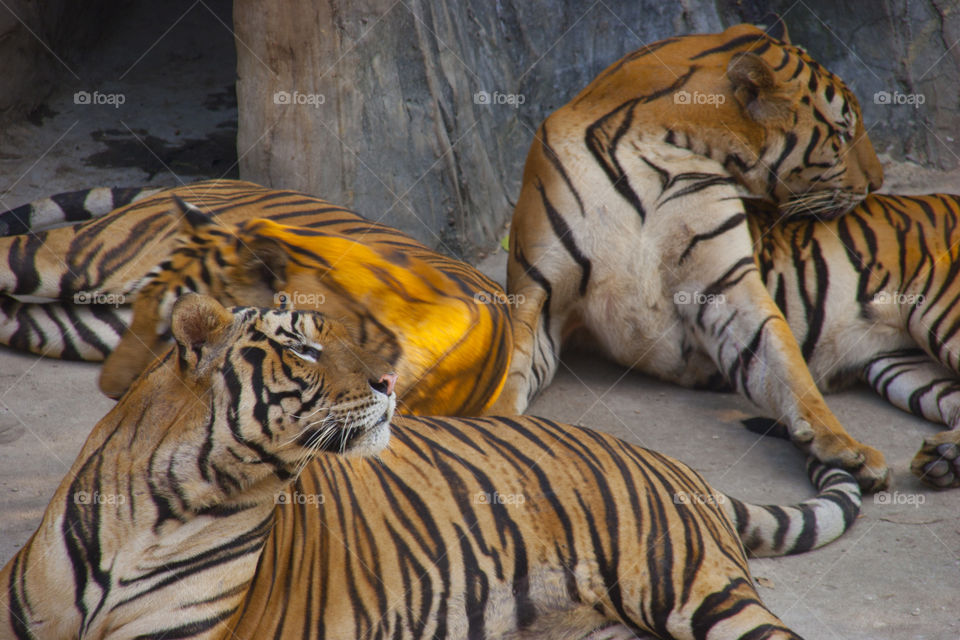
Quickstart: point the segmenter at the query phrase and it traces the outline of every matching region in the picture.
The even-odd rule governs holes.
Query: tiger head
[[[616,157],[607,159],[630,128],[646,140],[666,143],[718,161],[738,184],[743,197],[760,198],[794,213],[831,216],[847,211],[883,183],[882,168],[866,132],[857,98],[842,81],[789,41],[785,28],[773,35],[752,25],[741,24],[716,34],[698,34],[667,39],[634,52],[607,69],[570,103],[562,117],[567,123],[591,122],[586,141],[594,155],[612,164]]]
[[[164,261],[144,277],[133,305],[133,316],[130,326],[106,360],[100,374],[99,383],[101,390],[109,397],[117,398],[126,391],[137,376],[170,344],[172,308],[179,297],[187,293],[208,294],[227,306],[275,307],[275,291],[282,290],[287,254],[274,243],[254,233],[244,233],[246,225],[238,227],[218,223],[215,218],[175,197],[181,226],[175,247]]]
[[[746,40],[760,36],[730,56],[726,69],[730,98],[729,107],[744,117],[729,123],[729,132],[735,139],[735,146],[744,145],[751,149],[740,154],[746,161],[743,166],[734,161],[726,166],[750,192],[780,205],[786,213],[816,215],[827,219],[845,213],[882,185],[882,168],[867,134],[857,98],[841,79],[824,68],[801,49],[789,43],[784,27],[775,38],[748,25],[741,25]]]
[[[199,421],[190,419],[192,409],[173,409],[186,425],[185,432],[176,438],[183,446],[195,439],[198,451],[207,450],[216,458],[223,446],[252,463],[251,469],[264,463],[282,481],[294,476],[318,451],[354,455],[375,455],[386,446],[396,401],[395,378],[378,358],[361,350],[338,322],[317,312],[243,307],[228,310],[210,296],[187,294],[174,303],[170,325],[175,343],[173,353],[150,368],[121,401],[134,403],[141,394],[157,403],[175,395],[203,413]],[[192,429],[191,424],[205,424],[203,430]]]

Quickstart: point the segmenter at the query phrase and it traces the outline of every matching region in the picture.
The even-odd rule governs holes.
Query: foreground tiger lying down
[[[477,415],[499,391],[507,370],[512,342],[505,297],[499,286],[468,265],[430,250],[405,234],[303,193],[276,190],[241,181],[213,180],[165,190],[95,190],[61,195],[0,214],[0,225],[15,236],[0,238],[0,255],[6,255],[7,270],[0,269],[0,342],[46,355],[98,361],[109,354],[101,375],[101,389],[113,398],[119,396],[169,341],[170,308],[177,296],[190,291],[213,294],[224,304],[270,307],[280,303],[320,310],[347,321],[354,335],[366,349],[380,353],[400,376],[398,395],[401,408],[412,413]],[[57,222],[104,215],[75,226],[36,231]],[[19,302],[10,294],[42,296],[55,300],[44,304]],[[133,320],[128,332],[128,310],[115,304],[133,305]]]
[[[579,638],[605,627],[604,637],[651,633],[667,638],[797,638],[758,600],[740,541],[762,556],[806,551],[835,539],[853,522],[860,504],[859,488],[847,473],[811,463],[811,475],[822,494],[796,507],[754,507],[719,494],[684,464],[600,433],[534,418],[397,418],[390,424],[395,404],[394,375],[352,343],[344,327],[313,312],[239,308],[230,313],[211,298],[190,293],[174,305],[171,327],[176,346],[151,366],[94,429],[48,507],[37,532],[0,573],[0,636],[19,638],[502,638]]]
[[[889,483],[889,471],[881,453],[850,438],[828,407],[804,363],[802,353],[757,271],[741,196],[764,197],[802,215],[851,207],[882,182],[881,168],[865,133],[858,103],[846,86],[799,49],[749,25],[735,26],[720,34],[682,36],[654,43],[619,60],[541,125],[529,152],[511,229],[507,289],[519,302],[513,314],[515,348],[508,381],[490,414],[521,412],[556,373],[563,341],[580,329],[593,336],[603,351],[620,364],[690,387],[726,382],[786,424],[794,442],[822,461],[851,470],[864,488],[875,490]]]

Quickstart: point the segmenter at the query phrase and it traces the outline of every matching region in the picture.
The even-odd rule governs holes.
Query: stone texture
[[[26,0],[8,0],[0,4],[0,81],[0,116],[15,117],[33,111],[47,95],[59,79],[65,76],[74,78],[76,74],[69,61],[71,53],[90,44],[109,23],[105,18],[108,12],[115,12],[127,5],[127,1],[111,3],[105,0],[76,3],[65,0],[45,0],[41,2]]]

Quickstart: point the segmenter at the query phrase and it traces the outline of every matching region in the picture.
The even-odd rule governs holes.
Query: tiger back
[[[193,294],[180,298],[172,310],[173,347],[155,362],[96,427],[47,509],[38,531],[0,573],[0,636],[19,638],[284,638],[313,639],[539,637],[580,638],[594,632],[621,638],[652,633],[664,639],[712,635],[798,639],[760,600],[749,575],[744,546],[764,556],[803,552],[833,540],[854,523],[861,496],[850,474],[811,462],[810,475],[820,494],[795,507],[757,507],[722,495],[683,463],[597,432],[536,418],[393,418],[396,379],[374,358],[368,358],[342,325],[315,312],[241,308],[228,311],[212,298]]]
[[[165,190],[96,190],[52,198],[0,215],[0,224],[22,234],[0,239],[0,254],[6,251],[8,270],[0,270],[0,343],[49,356],[106,361],[100,388],[117,398],[169,341],[169,312],[176,297],[188,291],[209,291],[228,304],[270,306],[285,304],[322,310],[345,320],[363,346],[378,353],[402,373],[401,407],[404,411],[468,415],[482,412],[500,390],[512,351],[512,333],[503,289],[469,265],[434,252],[403,233],[315,197],[234,180],[212,180]],[[70,226],[45,230],[40,227],[87,216],[92,219]],[[51,299],[43,303],[21,300],[16,295]],[[178,211],[176,197],[192,206]],[[473,381],[473,388],[460,384],[464,378]],[[129,202],[112,211],[111,205]]]
[[[287,306],[323,312],[345,324],[365,351],[379,355],[401,377],[398,392],[400,410],[408,413],[462,415],[479,414],[496,398],[505,377],[512,347],[507,300],[497,285],[466,264],[441,256],[398,232],[340,210],[322,214],[328,224],[311,228],[285,225],[266,219],[253,219],[235,227],[226,227],[185,203],[181,235],[174,249],[140,285],[129,330],[102,366],[100,389],[116,398],[165,346],[171,305],[184,292],[206,293],[229,305]]]
[[[794,443],[822,461],[851,470],[869,491],[889,483],[889,470],[880,452],[851,438],[827,406],[782,315],[763,284],[755,263],[742,197],[759,198],[805,216],[846,211],[882,183],[882,170],[865,131],[857,99],[843,82],[787,40],[785,30],[775,36],[751,25],[736,25],[721,33],[678,36],[650,44],[614,63],[570,101],[543,121],[531,146],[511,227],[507,290],[519,302],[512,311],[515,349],[507,382],[490,414],[521,412],[555,375],[564,343],[579,335],[617,363],[675,383],[697,387],[727,384],[787,424]]]

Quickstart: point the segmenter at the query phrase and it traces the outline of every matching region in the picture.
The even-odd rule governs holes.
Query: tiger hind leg
[[[918,348],[880,353],[863,368],[861,376],[879,395],[895,406],[930,421],[947,425],[950,429],[924,439],[923,444],[911,463],[911,471],[925,483],[937,488],[960,488],[960,380],[955,373]]]
[[[611,625],[596,630],[581,640],[653,640],[653,636],[643,634],[639,635],[628,627],[620,624]]]
[[[736,284],[731,286],[722,280],[705,285],[700,291],[723,291],[716,299],[705,298],[697,302],[684,300],[676,305],[690,332],[711,356],[723,376],[736,390],[786,424],[794,444],[828,466],[838,466],[852,473],[865,491],[879,491],[889,484],[890,474],[882,453],[850,436],[830,410],[812,377],[800,349],[783,316],[763,286],[752,262],[742,261],[740,270],[730,269],[725,277]]]
[[[649,592],[634,590],[638,584],[631,580],[621,580],[623,602],[640,603],[639,607],[627,605],[621,609],[623,628],[616,626],[594,631],[589,640],[604,638],[602,631],[611,629],[622,634],[633,628],[636,635],[612,635],[611,638],[647,638],[643,633],[648,632],[658,638],[671,638],[675,640],[693,640],[703,638],[719,638],[767,640],[801,640],[800,636],[792,631],[762,603],[744,566],[731,562],[722,567],[703,567],[692,579],[692,583],[685,586],[691,595],[684,604],[670,611],[655,614],[652,620],[644,612],[649,613]]]
[[[911,462],[911,471],[927,484],[939,488],[953,488],[960,487],[960,429],[947,430],[924,439],[922,446]]]
[[[115,348],[127,326],[131,315],[129,307],[100,304],[88,304],[81,300],[74,304],[56,302],[28,303],[0,294],[0,344],[44,356],[70,360],[101,361]]]

